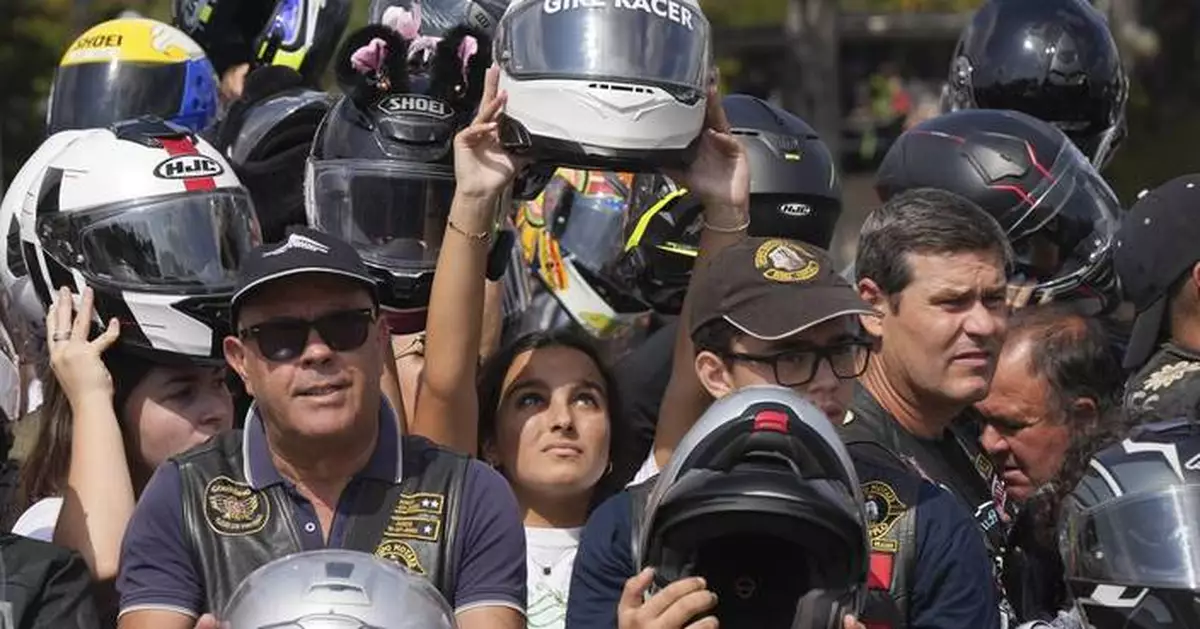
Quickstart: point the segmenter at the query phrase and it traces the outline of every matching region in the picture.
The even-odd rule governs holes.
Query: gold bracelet
[[[488,231],[477,233],[471,233],[465,231],[456,225],[453,221],[448,219],[447,226],[450,230],[455,232],[469,240],[485,245],[489,245],[492,238],[492,232]]]
[[[750,220],[747,216],[743,223],[733,227],[721,227],[712,225],[708,222],[706,217],[702,217],[702,227],[718,233],[726,233],[730,234],[737,233],[744,231],[750,226]]]

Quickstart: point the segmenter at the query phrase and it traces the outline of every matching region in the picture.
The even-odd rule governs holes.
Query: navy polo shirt
[[[117,582],[121,613],[146,609],[174,611],[194,617],[206,612],[206,596],[202,573],[183,532],[182,483],[178,466],[170,461],[158,468],[140,497],[123,539],[120,573]],[[526,598],[525,535],[515,498],[505,479],[480,461],[471,461],[464,485],[458,533],[451,551],[451,565],[458,567],[457,584],[451,604],[457,612],[484,606],[506,606],[523,612]],[[292,513],[304,551],[342,547],[349,510],[358,491],[368,482],[398,483],[403,477],[403,451],[394,413],[385,405],[380,412],[377,445],[366,465],[352,479],[340,497],[326,544],[313,506],[274,466],[257,408],[251,407],[243,433],[244,473],[249,485],[259,490],[281,483],[292,502]]]

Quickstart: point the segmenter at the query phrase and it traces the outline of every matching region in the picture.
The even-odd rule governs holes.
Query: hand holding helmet
[[[485,199],[494,199],[511,183],[524,161],[509,153],[502,145],[499,132],[499,118],[503,111],[507,95],[499,91],[499,67],[493,66],[486,75],[483,97],[478,111],[471,125],[457,134],[454,143],[454,165],[457,194],[472,198]]]
[[[693,618],[711,611],[717,602],[717,595],[706,589],[704,578],[692,577],[676,581],[647,599],[644,594],[654,581],[654,569],[646,568],[626,582],[618,608],[618,629],[708,629],[718,627],[718,622],[715,617],[707,616],[697,622],[690,622]]]
[[[731,133],[732,128],[727,118],[715,85],[710,85],[708,93],[706,115],[695,159],[685,170],[664,169],[664,173],[696,195],[706,209],[706,214],[719,213],[723,215],[733,209],[738,212],[737,225],[745,221],[748,214],[750,186],[750,168],[745,148]]]
[[[111,319],[102,333],[93,340],[89,340],[90,328],[94,311],[94,294],[90,287],[84,290],[81,303],[77,314],[73,314],[74,306],[71,292],[67,287],[61,287],[49,309],[46,320],[46,335],[50,361],[55,377],[72,405],[80,404],[89,395],[103,395],[105,403],[111,403],[114,392],[114,385],[112,377],[101,358],[102,354],[118,340],[120,330],[117,319]]]

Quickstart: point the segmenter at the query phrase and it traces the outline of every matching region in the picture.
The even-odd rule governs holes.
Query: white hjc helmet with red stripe
[[[248,192],[216,149],[185,129],[150,117],[87,132],[72,141],[47,162],[21,209],[19,219],[22,253],[32,284],[45,308],[55,290],[66,285],[76,295],[89,285],[96,294],[97,324],[115,317],[122,323],[121,342],[125,348],[158,360],[180,358],[220,360],[222,339],[227,332],[227,308],[241,256],[260,241],[258,224]]]

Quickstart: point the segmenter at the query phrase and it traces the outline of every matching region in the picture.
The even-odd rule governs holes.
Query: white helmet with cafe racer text
[[[713,77],[710,25],[696,0],[514,0],[500,20],[494,44],[494,56],[500,68],[500,89],[508,94],[500,135],[507,149],[526,154],[539,162],[585,169],[639,172],[686,165],[693,156],[704,121],[708,88]]]
[[[241,257],[261,240],[250,196],[216,149],[186,129],[154,118],[142,118],[87,132],[74,139],[46,164],[34,194],[27,195],[19,219],[24,262],[35,290],[44,307],[50,306],[53,292],[66,285],[76,295],[89,286],[95,291],[96,324],[115,318],[120,322],[122,347],[151,359],[222,359],[222,340],[228,331],[228,305]]]

